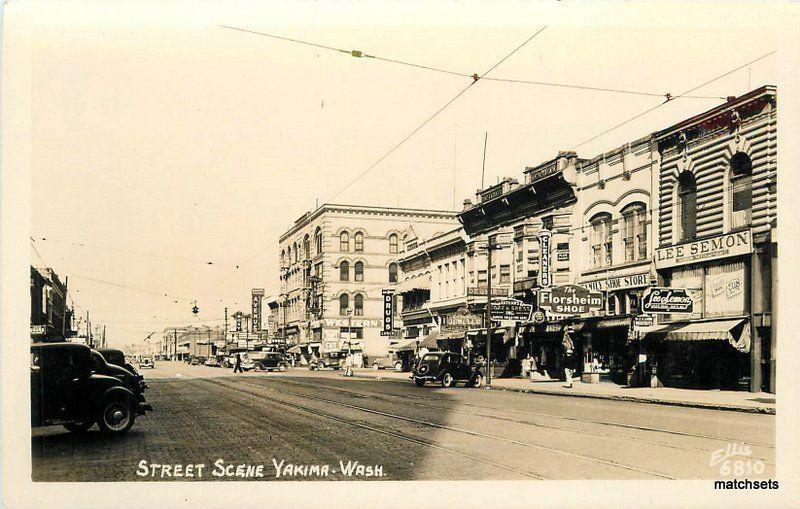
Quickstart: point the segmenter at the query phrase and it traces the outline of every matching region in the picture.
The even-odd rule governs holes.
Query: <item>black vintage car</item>
[[[136,387],[143,401],[144,399],[143,393],[147,386],[144,381],[144,377],[136,372],[127,369],[114,363],[108,362],[104,356],[97,350],[91,350],[92,370],[96,373],[116,377],[131,387]]]
[[[133,425],[136,416],[151,411],[152,407],[145,402],[141,387],[134,375],[119,367],[108,365],[100,354],[82,344],[66,343],[40,343],[31,346],[31,423],[33,427],[61,424],[71,432],[84,432],[97,423],[102,433],[113,435],[121,435],[127,433]],[[99,367],[104,373],[99,372],[95,367]]]
[[[126,361],[125,354],[121,350],[115,349],[110,349],[106,348],[97,350],[103,357],[107,363],[121,367],[137,376],[138,372],[133,365]]]
[[[413,372],[412,377],[417,386],[421,387],[427,382],[436,382],[441,383],[443,387],[455,387],[458,382],[465,382],[467,387],[480,387],[483,383],[483,374],[480,367],[472,367],[462,355],[449,352],[432,352],[425,355],[419,362]]]
[[[284,371],[288,368],[289,363],[285,355],[279,352],[250,352],[249,356],[253,363],[256,370],[273,370]]]

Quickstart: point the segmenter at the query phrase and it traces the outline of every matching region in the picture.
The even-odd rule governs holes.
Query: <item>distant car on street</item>
[[[200,356],[196,356],[191,358],[190,365],[203,365],[206,361],[206,357]]]
[[[402,362],[395,354],[391,353],[385,356],[375,357],[368,358],[368,364],[373,370],[388,369],[393,369],[396,371],[402,371],[403,366]]]
[[[70,432],[84,432],[97,423],[102,433],[110,435],[121,435],[127,433],[133,425],[136,417],[152,410],[152,406],[146,403],[139,377],[118,366],[108,364],[102,355],[85,345],[65,342],[61,343],[39,343],[31,346],[31,423],[33,427],[61,424]]]
[[[416,385],[421,387],[427,382],[441,383],[442,387],[455,387],[458,382],[465,382],[467,387],[482,387],[484,375],[479,367],[473,368],[461,354],[447,352],[432,352],[425,355],[415,368],[412,377]]]
[[[254,365],[254,369],[259,370],[273,371],[274,370],[283,371],[287,370],[290,364],[285,355],[279,352],[251,352],[251,358]]]
[[[152,369],[155,367],[154,364],[153,360],[149,357],[142,357],[142,358],[139,363],[139,368],[142,369],[148,368]]]
[[[205,366],[216,367],[221,367],[222,365],[218,358],[213,356],[210,356],[204,363]]]
[[[255,365],[253,361],[247,353],[240,354],[241,366],[242,370],[247,371],[255,369]],[[222,361],[222,367],[227,368],[234,368],[236,363],[236,355],[234,354],[225,357]]]

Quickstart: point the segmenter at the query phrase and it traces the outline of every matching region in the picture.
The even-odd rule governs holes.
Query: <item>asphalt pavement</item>
[[[775,475],[775,416],[604,400],[464,388],[417,387],[409,380],[380,380],[343,377],[339,371],[312,372],[300,367],[283,372],[234,374],[228,369],[163,362],[143,373],[151,386],[145,395],[156,411],[138,419],[128,436],[112,439],[101,436],[96,428],[76,436],[57,426],[32,430],[33,477],[34,481],[401,480],[610,479],[685,479],[768,478]]]

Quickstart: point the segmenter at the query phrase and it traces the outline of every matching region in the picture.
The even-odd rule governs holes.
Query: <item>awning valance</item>
[[[655,334],[662,334],[664,341],[726,341],[739,351],[745,353],[749,353],[751,344],[750,329],[746,319],[736,318],[697,322],[670,324],[656,330],[649,331],[648,336]]]
[[[608,318],[602,319],[596,322],[594,326],[595,329],[600,329],[600,330],[613,328],[620,327],[629,327],[631,324],[631,317],[615,317],[613,318]]]
[[[418,277],[399,282],[393,287],[398,294],[408,292],[415,290],[430,290],[430,276],[424,276],[422,277]]]
[[[413,340],[409,342],[401,345],[395,348],[395,353],[399,352],[414,351],[416,350],[416,340]]]
[[[301,349],[299,345],[295,345],[287,349],[287,353],[293,353],[291,354],[301,353]]]

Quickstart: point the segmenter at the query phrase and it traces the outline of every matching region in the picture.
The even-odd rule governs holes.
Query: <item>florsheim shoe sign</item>
[[[595,310],[599,310],[603,308],[603,296],[601,292],[591,291],[581,286],[575,285],[564,285],[551,288],[553,289],[539,291],[539,306],[549,311],[554,314],[575,315],[588,313]]]

